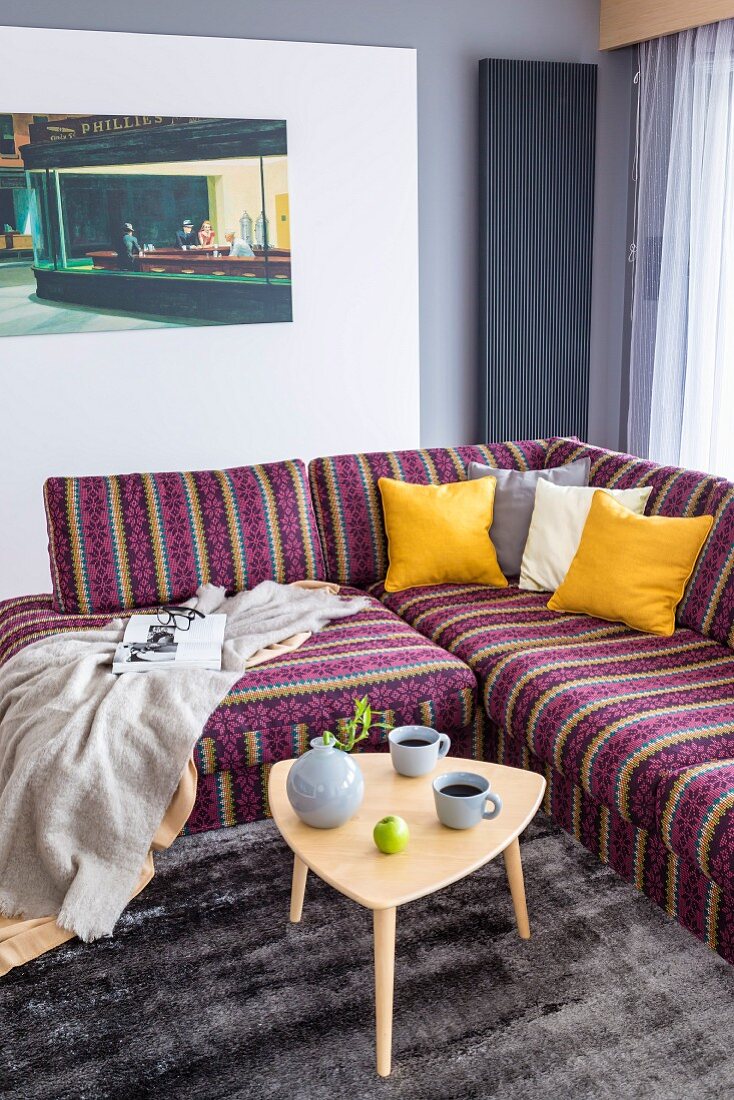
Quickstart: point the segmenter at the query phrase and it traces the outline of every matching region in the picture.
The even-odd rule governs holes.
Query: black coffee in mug
[[[457,771],[447,772],[435,779],[432,785],[436,810],[440,822],[449,828],[461,830],[475,827],[482,819],[493,820],[501,810],[502,802],[500,796],[490,790],[490,781],[487,777],[471,772]],[[490,813],[486,808],[487,803],[492,803],[493,808]]]
[[[445,786],[441,788],[441,793],[445,795],[456,797],[471,797],[481,793],[481,789],[470,784],[464,783],[456,783]]]
[[[450,737],[429,727],[418,725],[410,725],[395,728],[389,733],[388,738],[392,763],[398,774],[408,777],[417,777],[428,774],[434,769],[438,760],[446,755],[450,747]]]

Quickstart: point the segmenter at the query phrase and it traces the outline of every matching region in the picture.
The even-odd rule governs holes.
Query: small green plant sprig
[[[367,695],[359,699],[355,699],[354,715],[344,722],[345,729],[342,740],[329,730],[324,731],[322,735],[323,745],[332,746],[345,752],[350,752],[357,743],[367,738],[372,728],[385,729],[392,728],[390,723],[386,721],[383,712],[373,712]]]

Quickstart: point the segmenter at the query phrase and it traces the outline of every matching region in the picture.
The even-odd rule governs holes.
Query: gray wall
[[[606,55],[597,52],[599,0],[207,0],[127,0],[113,4],[79,0],[0,0],[0,25],[73,28],[417,47],[418,61],[421,327],[421,421],[424,446],[473,441],[480,434],[476,361],[477,176],[477,60],[486,56],[599,63],[598,138],[589,438],[598,444],[618,445],[622,367],[631,60],[628,50]],[[131,59],[131,82],[135,79],[135,59]]]

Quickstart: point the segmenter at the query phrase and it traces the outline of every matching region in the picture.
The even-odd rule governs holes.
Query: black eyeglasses
[[[159,622],[164,626],[168,626],[172,625],[177,629],[184,631],[188,631],[193,621],[197,618],[206,618],[203,613],[195,609],[186,607],[171,606],[159,608],[156,614]]]

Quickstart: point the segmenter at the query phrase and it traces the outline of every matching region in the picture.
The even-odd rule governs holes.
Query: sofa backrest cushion
[[[384,477],[420,484],[441,484],[466,479],[469,462],[476,462],[496,467],[524,470],[543,469],[549,440],[535,440],[525,442],[319,457],[311,462],[309,472],[312,494],[323,547],[328,579],[345,584],[365,586],[384,579],[388,564],[387,547],[378,479]]]
[[[646,507],[646,514],[676,517],[692,517],[708,513],[708,504],[717,479],[710,475],[675,467],[665,466],[627,454],[603,449],[572,439],[553,439],[549,445],[546,464],[553,467],[587,456],[591,461],[589,485],[599,488],[622,489],[651,485],[653,489]]]
[[[680,625],[686,626],[729,646],[734,648],[734,484],[720,478],[711,493],[706,509],[714,518],[712,530],[699,558],[692,577],[678,611]]]
[[[233,592],[249,588],[268,578],[283,583],[299,579],[324,579],[324,565],[303,462],[296,460],[216,471],[49,478],[44,487],[55,610],[71,613],[115,612],[126,609],[175,602],[190,597],[201,583],[211,582]]]

